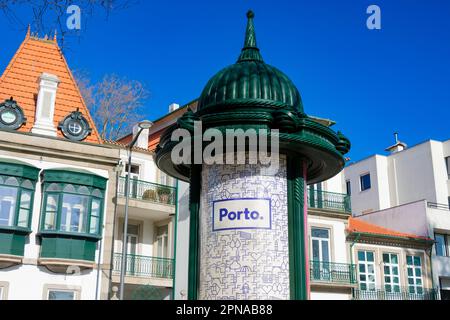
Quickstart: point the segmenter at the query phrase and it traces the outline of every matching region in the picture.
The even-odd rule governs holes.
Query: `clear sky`
[[[151,120],[164,115],[173,101],[182,105],[198,97],[209,78],[222,68],[235,62],[242,46],[246,22],[245,13],[250,8],[254,10],[257,40],[265,62],[278,67],[292,79],[301,93],[306,113],[335,120],[335,127],[348,136],[352,142],[351,159],[355,161],[375,153],[384,154],[384,149],[394,143],[393,132],[398,131],[400,139],[410,146],[428,139],[450,140],[450,1],[438,0],[344,0],[340,1],[258,0],[199,1],[193,0],[153,1],[141,0],[139,4],[115,13],[107,19],[99,15],[82,22],[83,35],[66,54],[71,69],[87,70],[94,80],[109,72],[144,82],[152,95],[146,104],[147,115],[142,115]],[[25,7],[17,12],[24,25],[12,25],[3,21],[0,27],[0,67],[2,71],[23,39],[28,12]],[[368,30],[366,26],[366,8],[374,3],[381,8],[381,30]]]

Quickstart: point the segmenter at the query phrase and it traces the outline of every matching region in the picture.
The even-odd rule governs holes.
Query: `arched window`
[[[100,237],[101,231],[100,227],[103,214],[104,198],[101,189],[105,189],[106,185],[106,179],[89,173],[64,170],[46,170],[44,173],[44,183],[43,210],[41,220],[41,232],[50,231],[75,234],[86,234]]]

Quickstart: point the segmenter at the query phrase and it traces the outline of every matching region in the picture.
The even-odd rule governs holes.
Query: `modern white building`
[[[415,234],[420,236],[432,238],[436,241],[432,251],[432,259],[431,270],[434,288],[439,287],[441,299],[449,299],[450,293],[450,243],[450,140],[442,142],[430,140],[408,148],[396,139],[396,143],[387,149],[390,155],[375,155],[348,165],[344,170],[347,192],[351,197],[353,215],[365,221],[402,232]]]

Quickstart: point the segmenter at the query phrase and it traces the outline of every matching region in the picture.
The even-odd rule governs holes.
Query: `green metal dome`
[[[244,46],[237,62],[223,69],[210,79],[199,98],[198,111],[213,107],[221,107],[241,105],[253,105],[272,107],[290,107],[302,113],[303,109],[301,98],[297,89],[290,79],[282,72],[276,68],[265,63],[264,62],[257,46],[253,21],[254,13],[250,11],[247,13],[248,21]]]

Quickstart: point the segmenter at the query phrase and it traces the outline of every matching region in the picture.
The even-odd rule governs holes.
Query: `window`
[[[363,191],[367,190],[371,188],[371,184],[370,173],[359,176],[361,177],[360,178],[360,181],[361,191]]]
[[[0,226],[9,227],[16,227],[29,229],[32,209],[32,203],[34,194],[35,182],[24,178],[0,175]]]
[[[440,278],[439,282],[440,286],[440,292],[441,300],[450,300],[450,278]]]
[[[439,256],[448,256],[447,243],[447,235],[435,233],[435,238],[436,244],[435,242],[436,250],[436,255]]]
[[[414,256],[406,255],[407,265],[407,272],[408,286],[408,290],[410,294],[423,294],[423,290],[422,269],[422,260],[420,256]]]
[[[317,261],[328,262],[330,261],[330,235],[329,237],[330,232],[328,229],[320,228],[312,228],[311,233],[312,249],[313,257],[313,261]]]
[[[41,229],[44,231],[59,231],[73,233],[100,235],[100,227],[102,215],[104,192],[98,188],[64,183],[44,183],[44,209],[42,218]]]
[[[75,300],[76,296],[76,292],[71,290],[55,290],[52,289],[48,290],[48,300]]]
[[[374,252],[370,251],[358,251],[358,268],[359,280],[360,290],[376,291],[375,285],[376,281],[375,280],[375,269]]]
[[[399,268],[398,255],[390,253],[383,253],[384,275],[384,285],[386,292],[391,293],[400,293],[400,283]]]
[[[346,194],[350,196],[351,196],[351,184],[350,180],[347,180],[346,183]]]
[[[157,244],[156,249],[157,247],[157,257],[166,258],[168,257],[168,225],[164,225],[164,226],[157,227],[157,238],[156,240]]]

